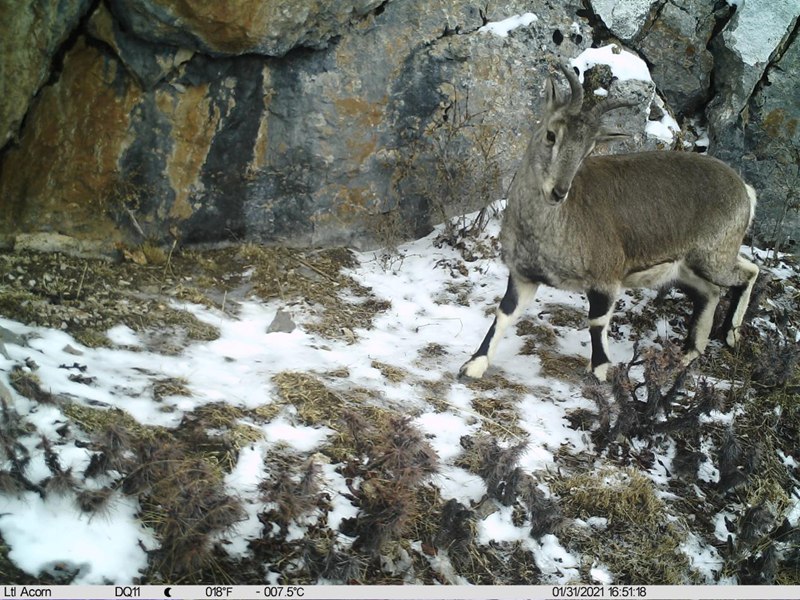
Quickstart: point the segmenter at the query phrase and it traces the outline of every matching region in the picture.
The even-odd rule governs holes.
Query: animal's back
[[[643,152],[623,155],[588,157],[576,176],[567,202],[573,201],[572,212],[579,212],[598,224],[596,232],[599,238],[613,236],[619,240],[633,269],[642,261],[648,263],[679,258],[681,254],[692,252],[693,248],[730,247],[732,261],[750,221],[752,208],[745,183],[728,165],[712,157],[680,152]]]

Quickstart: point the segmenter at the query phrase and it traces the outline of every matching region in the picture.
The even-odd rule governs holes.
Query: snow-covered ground
[[[371,390],[386,406],[409,415],[438,455],[438,471],[431,480],[445,501],[451,498],[471,507],[486,495],[486,482],[458,464],[462,437],[475,434],[491,418],[476,412],[473,403],[483,392],[454,377],[463,361],[475,350],[491,321],[490,313],[505,288],[506,270],[493,255],[466,262],[458,251],[437,241],[441,228],[426,238],[401,246],[390,261],[382,252],[361,253],[351,276],[392,304],[369,329],[355,330],[355,341],[325,339],[303,328],[313,312],[304,303],[242,301],[236,313],[180,302],[175,306],[220,329],[215,341],[190,343],[180,354],[167,356],[149,349],[143,337],[122,324],[108,331],[111,347],[88,348],[60,330],[32,327],[0,317],[0,326],[11,332],[0,360],[0,378],[8,407],[24,421],[27,433],[18,437],[31,457],[24,475],[35,484],[50,476],[41,438],[49,440],[63,467],[82,474],[95,454],[80,431],[64,436],[60,428],[70,420],[56,404],[40,404],[21,395],[9,384],[13,368],[34,372],[44,389],[56,397],[105,409],[120,408],[141,424],[175,428],[184,415],[205,404],[222,402],[246,409],[278,401],[273,376],[288,370],[312,373],[347,372],[344,387]],[[44,496],[27,491],[0,496],[0,530],[11,561],[30,574],[50,572],[59,564],[78,572],[72,583],[131,583],[147,563],[147,551],[159,546],[155,534],[137,518],[137,500],[118,491],[103,514],[83,513],[69,494]],[[572,425],[569,414],[597,409],[582,390],[588,381],[580,368],[564,379],[545,375],[537,352],[520,355],[525,337],[510,332],[500,347],[490,378],[498,373],[515,385],[513,402],[519,430],[501,443],[527,442],[517,464],[548,492],[547,475],[562,468],[558,456],[590,456],[596,451],[587,432]],[[262,535],[258,483],[268,477],[264,457],[281,444],[301,456],[310,456],[338,432],[326,425],[308,426],[287,408],[266,423],[249,425],[260,430],[258,439],[243,448],[226,480],[229,493],[242,499],[248,512],[226,549],[233,556],[247,556],[248,542]],[[529,521],[520,523],[509,506],[499,506],[477,521],[476,543],[517,541],[530,553],[546,582],[577,582],[582,558],[566,548],[555,534],[532,538]],[[583,296],[543,287],[528,315],[539,315],[554,333],[554,354],[561,357],[588,357],[588,331],[568,324],[554,325],[547,318],[559,310],[586,311]],[[326,518],[331,529],[357,513],[344,476],[331,464],[325,464],[321,476],[331,507]],[[681,548],[709,583],[722,568],[721,556],[709,541],[691,533]],[[661,496],[670,498],[669,479],[673,450],[668,442],[658,448],[651,468],[643,470]],[[623,321],[610,350],[614,363],[631,360],[635,331]],[[152,382],[166,379],[186,381],[186,389],[180,395],[152,398]],[[299,326],[290,333],[266,333],[278,310],[288,310]],[[656,345],[671,334],[666,318],[641,342]],[[599,564],[589,571],[596,582],[615,582],[615,574]],[[388,379],[376,364],[392,365],[406,374],[397,381]],[[425,391],[437,384],[442,395],[434,407]],[[498,230],[498,219],[492,219],[482,239],[491,240]],[[635,313],[652,295],[639,302],[625,296],[624,303]],[[714,466],[702,462],[700,477],[714,478]],[[71,376],[76,361],[92,383]],[[302,538],[306,521],[300,520],[290,535]],[[797,505],[787,511],[797,527]],[[343,549],[350,538],[338,533]]]
[[[455,249],[435,246],[436,231],[425,239],[401,246],[395,268],[387,268],[379,252],[359,254],[360,267],[351,274],[393,304],[375,323],[373,329],[356,331],[356,343],[324,339],[304,331],[302,309],[292,316],[302,325],[290,333],[265,333],[282,303],[242,302],[236,317],[198,305],[182,304],[177,307],[220,329],[218,340],[190,345],[176,357],[150,352],[136,333],[122,324],[108,331],[113,348],[87,348],[62,331],[29,327],[0,317],[0,325],[27,340],[25,344],[5,343],[8,358],[0,357],[0,371],[11,395],[11,405],[37,432],[24,439],[33,458],[26,476],[38,483],[51,475],[37,442],[45,435],[56,445],[63,468],[82,473],[94,452],[71,443],[59,445],[58,427],[69,420],[56,406],[42,406],[17,394],[7,382],[13,367],[33,360],[36,375],[48,392],[98,406],[120,408],[144,425],[177,426],[184,414],[203,404],[222,401],[245,408],[260,406],[277,394],[270,378],[288,369],[320,373],[346,368],[350,386],[376,389],[391,405],[405,407],[443,461],[435,481],[443,496],[467,503],[479,501],[486,489],[477,476],[450,464],[459,451],[459,438],[477,430],[481,419],[469,405],[475,393],[464,383],[452,381],[443,400],[451,409],[439,413],[425,402],[419,385],[389,382],[372,363],[378,361],[406,369],[414,380],[436,381],[453,374],[477,346],[491,321],[486,313],[504,289],[506,273],[500,261],[488,258],[473,264],[467,276],[454,278],[446,265],[462,260]],[[75,583],[130,582],[146,563],[145,549],[156,543],[151,532],[136,520],[131,500],[121,495],[102,518],[85,515],[66,498],[43,499],[32,491],[16,497],[0,496],[0,533],[11,550],[9,558],[29,573],[46,571],[59,562],[81,567]],[[521,424],[533,440],[519,464],[532,473],[553,465],[553,452],[566,445],[577,451],[590,449],[584,434],[570,429],[564,417],[567,409],[591,404],[566,384],[541,378],[536,357],[516,357],[521,340],[510,335],[498,352],[497,363],[512,379],[549,390],[546,400],[532,394],[519,397]],[[336,432],[324,426],[310,427],[294,422],[290,415],[282,415],[263,427],[263,440],[244,450],[227,480],[232,493],[255,502],[256,483],[265,476],[262,459],[269,447],[287,443],[299,453],[309,454]],[[480,525],[482,539],[526,539],[525,529],[512,526],[508,512],[494,514]],[[187,380],[190,394],[154,400],[149,392],[154,381],[168,378]],[[354,516],[357,511],[342,495],[346,490],[340,474],[327,472],[330,493],[343,516]],[[233,551],[245,552],[248,539],[260,535],[261,525],[252,510],[249,520],[239,526]],[[587,355],[584,331],[566,332],[559,345],[565,355]],[[582,306],[581,296],[549,289],[541,292],[537,307],[551,303]],[[542,558],[542,565],[569,555],[555,540],[541,547],[531,539],[529,544]],[[72,372],[62,367],[77,361],[94,380],[90,386],[69,379]],[[471,292],[469,306],[458,304],[453,296],[444,292],[453,281]],[[419,362],[420,350],[432,344],[442,345],[445,355]],[[614,358],[624,359],[631,350],[629,342],[614,347]],[[555,578],[567,582],[574,574],[567,570]]]

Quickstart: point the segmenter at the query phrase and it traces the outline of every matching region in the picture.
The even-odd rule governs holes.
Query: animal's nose
[[[569,188],[554,187],[551,193],[552,198],[554,202],[559,203],[564,201],[568,194]]]

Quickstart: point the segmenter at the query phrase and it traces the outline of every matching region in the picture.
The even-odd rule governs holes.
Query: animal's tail
[[[748,225],[748,229],[752,223],[755,213],[757,201],[757,196],[756,192],[754,188],[748,184],[745,184],[747,194],[750,201],[750,215]]]

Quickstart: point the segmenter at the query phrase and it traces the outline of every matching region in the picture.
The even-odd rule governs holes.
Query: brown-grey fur
[[[735,261],[751,216],[750,203],[744,183],[729,166],[712,157],[680,152],[645,152],[624,155],[589,157],[575,176],[567,200],[555,207],[537,197],[524,169],[519,172],[511,188],[500,237],[503,250],[503,261],[517,274],[536,265],[557,287],[580,290],[622,282],[628,274],[665,262],[685,258],[689,265],[709,274],[716,285],[729,286],[745,283],[729,268]]]
[[[655,287],[675,283],[690,289],[696,304],[686,360],[687,364],[704,350],[721,287],[737,289],[727,341],[734,344],[758,269],[754,264],[739,256],[739,249],[754,213],[755,193],[729,166],[714,158],[686,152],[645,152],[608,156],[589,156],[596,143],[620,137],[621,133],[605,128],[600,120],[604,113],[629,103],[608,99],[589,109],[583,106],[583,91],[572,69],[561,67],[570,85],[569,94],[560,94],[552,78],[546,86],[547,105],[511,187],[500,236],[504,261],[510,272],[509,290],[496,315],[496,320],[478,351],[462,368],[461,373],[471,377],[481,377],[505,328],[520,315],[519,299],[531,300],[539,284],[594,293],[596,306],[590,308],[593,355],[591,366],[597,375],[604,378],[608,361],[606,331],[614,300],[621,287]]]

